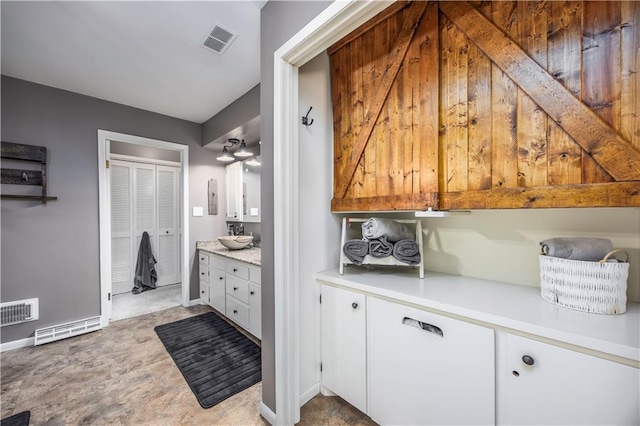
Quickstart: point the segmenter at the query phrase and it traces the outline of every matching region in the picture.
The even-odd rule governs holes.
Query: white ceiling
[[[206,121],[260,82],[260,9],[267,1],[237,1],[140,1],[118,2],[101,1],[57,2],[2,1],[0,5],[1,21],[1,68],[2,74],[199,123]],[[239,35],[222,56],[200,45],[217,23]]]

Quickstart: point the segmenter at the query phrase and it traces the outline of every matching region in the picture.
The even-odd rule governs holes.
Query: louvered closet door
[[[133,263],[135,268],[139,248],[143,232],[148,232],[150,239],[154,257],[158,260],[157,249],[156,210],[156,166],[147,164],[134,163],[133,167],[134,183],[134,222],[135,244],[134,258]]]
[[[179,253],[178,246],[179,248],[179,220],[177,207],[179,197],[178,186],[179,168],[163,166],[157,166],[158,234],[158,249],[156,254],[158,278],[158,285],[167,285],[180,282]]]
[[[130,291],[133,286],[133,277],[135,264],[132,264],[134,255],[132,193],[132,167],[131,163],[114,160],[110,161],[111,213],[111,245],[112,293],[117,294]]]

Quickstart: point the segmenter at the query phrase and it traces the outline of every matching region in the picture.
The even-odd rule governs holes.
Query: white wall
[[[299,279],[300,313],[300,389],[302,396],[320,382],[319,362],[320,363],[319,289],[313,273],[336,266],[339,258],[340,219],[331,214],[333,160],[332,111],[330,93],[329,62],[328,54],[323,53],[299,69],[299,117],[306,115],[309,107],[313,107],[309,117],[315,119],[311,127],[300,124],[299,139],[299,179],[300,230],[299,236],[300,252],[300,275]]]

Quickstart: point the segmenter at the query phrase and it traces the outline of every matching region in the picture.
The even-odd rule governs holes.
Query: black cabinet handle
[[[256,293],[253,291],[251,291],[250,294],[253,295]]]
[[[239,287],[233,287],[233,291],[236,291],[238,288]]]
[[[233,268],[233,272],[237,272],[237,268]]]
[[[535,361],[534,361],[533,357],[532,357],[528,355],[524,355],[522,358],[522,360],[526,365],[530,366],[534,365]]]
[[[205,290],[202,290],[201,293],[204,294],[205,292]]]
[[[239,311],[235,310],[233,312],[234,314],[238,314],[236,313]]]
[[[358,307],[358,303],[354,302],[353,302],[351,306],[352,306],[353,309],[357,309]]]
[[[222,280],[225,278],[221,276],[220,275],[219,279]]]

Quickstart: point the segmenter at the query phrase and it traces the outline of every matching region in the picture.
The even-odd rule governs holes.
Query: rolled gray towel
[[[387,257],[391,255],[393,251],[393,244],[388,242],[384,236],[378,239],[369,241],[369,253],[372,257],[377,258],[383,258]]]
[[[613,243],[608,239],[603,238],[581,237],[574,237],[570,238],[553,238],[541,241],[540,245],[543,253],[549,256],[575,260],[588,261],[598,261],[603,259],[607,253],[613,250]]]
[[[367,241],[361,240],[349,240],[344,243],[343,250],[345,256],[355,264],[359,265],[363,263],[364,258],[368,253],[369,249],[369,245]]]
[[[412,239],[404,239],[395,243],[393,249],[393,257],[400,261],[411,265],[415,265],[419,264],[421,260],[420,256],[418,243]]]
[[[406,225],[389,219],[375,218],[371,218],[362,223],[362,234],[364,240],[371,240],[378,239],[382,237],[386,237],[386,240],[391,243],[394,243],[403,239],[415,239],[415,231]]]

